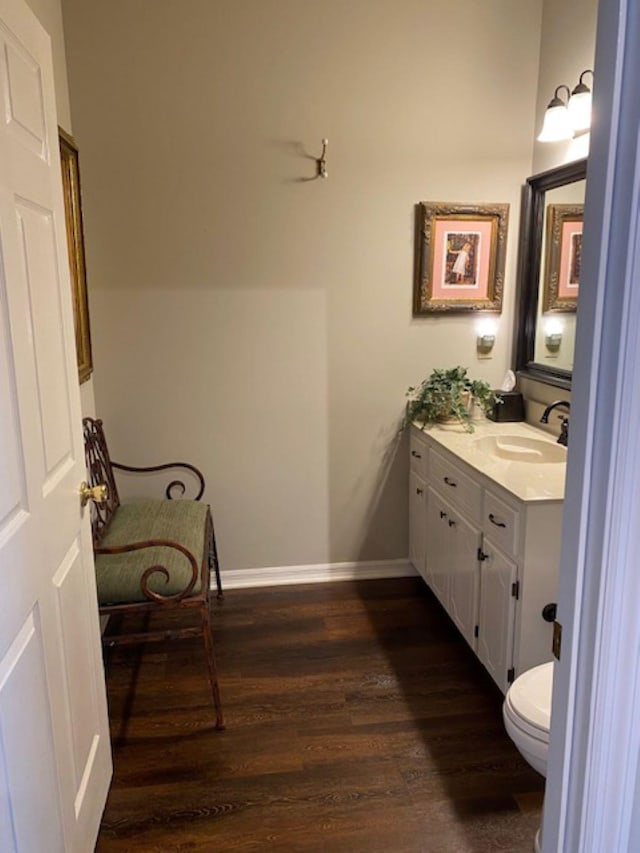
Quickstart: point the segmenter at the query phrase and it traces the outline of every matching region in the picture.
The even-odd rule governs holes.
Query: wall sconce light
[[[553,98],[549,103],[545,113],[542,129],[538,137],[538,141],[545,142],[552,142],[568,140],[573,138],[575,134],[581,134],[589,131],[591,120],[591,89],[585,84],[583,79],[586,74],[594,75],[592,70],[587,69],[580,74],[578,83],[572,91],[564,84],[559,85],[555,90]],[[562,89],[566,94],[566,101],[559,96]]]
[[[587,69],[580,74],[579,81],[575,88],[572,91],[567,107],[573,129],[577,132],[586,131],[590,130],[591,118],[592,94],[590,89],[583,81],[585,74],[591,74],[593,79],[593,70]]]
[[[563,325],[559,319],[555,318],[550,318],[545,321],[544,329],[545,339],[545,346],[549,352],[557,354],[560,349],[562,341]]]
[[[478,357],[489,357],[495,344],[496,340],[497,322],[492,319],[482,319],[477,326],[477,333],[476,346]]]
[[[573,137],[573,130],[571,123],[566,101],[562,100],[559,96],[560,89],[566,90],[567,101],[570,97],[570,91],[567,85],[562,84],[555,89],[554,96],[548,105],[544,116],[543,127],[538,137],[538,141],[543,142],[551,142],[568,140]]]

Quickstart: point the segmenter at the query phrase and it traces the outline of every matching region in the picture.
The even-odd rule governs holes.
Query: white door
[[[51,853],[92,851],[112,771],[88,515],[81,518],[78,488],[84,477],[81,420],[59,160],[50,40],[22,0],[0,0],[0,845],[1,853]]]
[[[480,564],[480,597],[478,618],[479,630],[477,653],[479,658],[504,693],[508,688],[508,669],[512,667],[515,617],[515,599],[513,595],[513,588],[517,575],[516,565],[504,556],[485,539],[482,546],[485,558]]]

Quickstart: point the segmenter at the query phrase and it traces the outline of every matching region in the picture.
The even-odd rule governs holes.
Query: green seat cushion
[[[199,594],[201,587],[201,570],[205,549],[206,521],[208,506],[200,502],[183,500],[161,500],[123,504],[117,510],[99,547],[128,545],[153,539],[171,540],[185,546],[195,558],[198,568],[198,577],[190,595]],[[148,578],[148,588],[162,595],[173,595],[183,592],[192,578],[192,567],[186,556],[176,549],[163,546],[154,546],[139,550],[116,554],[96,554],[95,559],[99,605],[132,603],[150,601],[141,590],[141,579],[145,570],[152,566],[163,566],[169,571],[169,580],[157,572]]]

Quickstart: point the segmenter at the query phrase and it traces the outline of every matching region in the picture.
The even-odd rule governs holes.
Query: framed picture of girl
[[[509,204],[473,204],[421,202],[417,206],[415,271],[414,286],[414,316],[446,312],[489,311],[501,313],[502,302]]]

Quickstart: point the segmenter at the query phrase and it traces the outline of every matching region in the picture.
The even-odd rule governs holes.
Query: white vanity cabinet
[[[479,589],[479,576],[477,566],[477,556],[482,537],[479,529],[458,512],[430,486],[427,493],[426,556],[426,575],[425,579],[469,644],[476,650],[475,627],[476,629]]]
[[[412,429],[410,439],[409,509],[409,526],[411,531],[409,545],[409,560],[416,570],[425,578],[426,510],[427,503],[426,496],[427,484],[426,486],[428,451],[427,444],[420,432]]]
[[[464,637],[504,693],[520,672],[551,659],[552,625],[541,617],[544,605],[556,601],[562,513],[562,499],[523,499],[446,448],[431,434],[412,428],[410,490],[410,561],[423,577]],[[514,469],[502,466],[503,481],[515,476]],[[540,478],[542,466],[531,466],[530,476]]]

